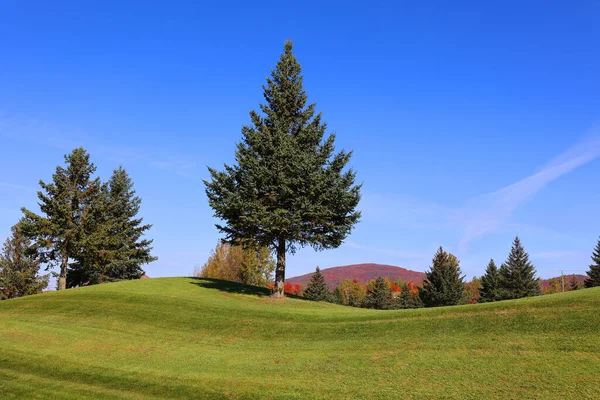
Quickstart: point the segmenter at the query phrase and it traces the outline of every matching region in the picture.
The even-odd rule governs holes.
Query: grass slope
[[[501,303],[420,310],[383,311],[365,310],[293,299],[274,301],[259,289],[225,282],[179,278],[170,278],[113,283],[0,302],[0,398],[308,398],[550,398],[597,398],[600,388],[600,288]]]

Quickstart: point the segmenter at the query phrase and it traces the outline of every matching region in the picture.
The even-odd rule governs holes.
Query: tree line
[[[138,279],[145,273],[141,266],[154,261],[158,258],[150,254],[152,241],[143,237],[152,226],[144,223],[138,215],[142,201],[135,193],[133,182],[123,167],[117,168],[106,182],[102,182],[99,177],[94,177],[96,169],[85,149],[77,148],[64,157],[65,165],[57,167],[50,183],[39,181],[41,190],[37,192],[41,214],[22,208],[23,216],[12,229],[12,235],[6,241],[0,261],[0,297],[10,298],[39,292],[47,287],[49,275],[38,275],[42,265],[47,271],[55,267],[59,268],[57,289],[62,290],[72,287],[126,279]]]
[[[299,284],[284,283],[284,293],[316,301],[322,301],[357,307],[379,309],[403,309],[481,303],[542,295],[541,280],[536,275],[536,270],[519,238],[516,237],[505,262],[498,268],[492,258],[489,263],[483,276],[473,278],[472,282],[465,282],[460,267],[460,263],[457,257],[440,247],[434,255],[430,269],[426,273],[426,279],[418,285],[398,279],[394,282],[382,276],[370,281],[366,284],[350,279],[339,282],[335,290],[330,290],[318,266],[306,287],[302,288]],[[232,246],[224,242],[219,244],[205,265],[196,275],[200,277],[223,279],[269,287],[274,291],[276,286],[272,283],[275,261],[266,248],[262,249],[263,258],[257,258],[257,249]],[[584,287],[600,286],[600,239],[592,257],[592,261]],[[568,290],[579,290],[579,285],[575,278],[570,280]],[[247,274],[248,269],[254,274]]]

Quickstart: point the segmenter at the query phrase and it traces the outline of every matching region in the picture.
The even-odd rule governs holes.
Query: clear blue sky
[[[159,260],[146,268],[150,276],[187,275],[204,262],[219,238],[204,192],[207,165],[218,167],[232,159],[241,126],[249,122],[248,112],[262,102],[262,84],[279,57],[285,39],[291,38],[304,69],[306,90],[338,138],[338,148],[354,149],[353,165],[363,186],[363,219],[341,249],[317,253],[308,248],[289,258],[287,277],[322,268],[352,263],[379,262],[425,271],[438,245],[456,253],[467,276],[481,275],[490,257],[503,262],[518,233],[542,277],[556,276],[560,269],[584,271],[600,233],[600,131],[600,3],[596,1],[400,2],[368,1],[368,7],[326,2],[203,2],[19,1],[0,1],[0,237],[2,241],[19,217],[20,206],[35,207],[38,179],[48,180],[66,152],[79,145],[89,150],[104,180],[120,163],[129,171],[142,198],[142,217],[154,226],[150,232]]]

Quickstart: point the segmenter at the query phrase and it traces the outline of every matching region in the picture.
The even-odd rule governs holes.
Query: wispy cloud
[[[538,171],[512,184],[493,192],[477,196],[466,201],[462,206],[452,207],[426,200],[404,196],[391,196],[366,193],[361,203],[364,219],[377,220],[387,225],[396,224],[407,233],[418,232],[426,235],[432,232],[448,234],[455,238],[456,248],[454,249],[459,256],[467,254],[472,243],[487,235],[508,230],[519,232],[536,230],[557,238],[565,235],[538,227],[534,227],[519,223],[511,218],[516,210],[524,205],[542,189],[557,179],[600,157],[600,130],[595,129],[549,162]]]
[[[595,131],[552,160],[539,171],[517,182],[492,193],[479,196],[468,201],[457,213],[456,218],[465,222],[463,233],[458,246],[459,252],[465,252],[473,241],[480,237],[497,230],[502,226],[516,209],[531,199],[534,195],[551,182],[592,161],[600,156],[600,136]]]

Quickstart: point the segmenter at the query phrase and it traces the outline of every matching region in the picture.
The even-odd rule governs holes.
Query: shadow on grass
[[[203,278],[191,277],[195,281],[190,283],[203,288],[214,289],[229,293],[252,295],[262,297],[267,297],[272,295],[272,291],[268,288],[242,284],[237,282],[208,278]],[[306,300],[302,297],[290,294],[286,294],[286,297],[290,298]]]

